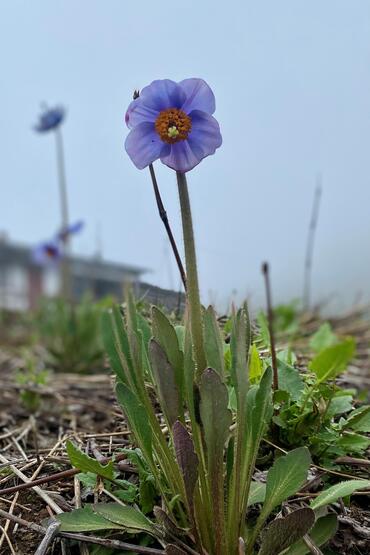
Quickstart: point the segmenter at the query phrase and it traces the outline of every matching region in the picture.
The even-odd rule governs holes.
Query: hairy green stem
[[[200,300],[197,269],[195,245],[191,210],[186,175],[176,171],[180,203],[186,263],[187,285],[187,296],[190,318],[190,323],[192,340],[196,365],[196,381],[199,382],[201,376],[206,366],[206,359],[204,351],[203,337],[202,310]]]

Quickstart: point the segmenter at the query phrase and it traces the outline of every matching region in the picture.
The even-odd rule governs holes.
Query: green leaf
[[[148,353],[149,343],[149,342],[152,336],[152,332],[147,320],[139,311],[137,314],[137,321],[138,329],[141,333],[143,338],[143,342],[146,350]]]
[[[262,541],[259,555],[277,555],[304,536],[311,529],[315,522],[315,512],[309,508],[301,508],[290,513],[285,517],[276,519],[270,524],[265,529],[262,533]]]
[[[215,312],[212,306],[209,306],[207,310],[204,313],[203,319],[204,325],[204,343],[206,358],[208,366],[218,372],[221,377],[224,376],[224,351],[221,333]]]
[[[247,435],[246,442],[248,446],[249,455],[254,449],[258,450],[260,441],[271,419],[273,413],[272,394],[272,368],[267,368],[262,377],[259,385],[251,388],[248,393],[247,400],[247,415],[246,419],[247,425]]]
[[[295,494],[306,481],[311,461],[310,454],[306,447],[300,447],[278,458],[268,472],[266,486],[266,498],[261,513],[261,518],[266,519],[273,509],[291,496]]]
[[[88,473],[81,473],[77,474],[77,477],[84,486],[92,490],[96,487],[97,483],[97,476],[96,474],[91,472],[86,472]]]
[[[359,434],[346,432],[348,433],[345,434],[337,441],[337,445],[343,448],[347,454],[352,453],[357,453],[361,452],[365,450],[369,447],[370,443],[370,438]]]
[[[267,317],[263,311],[259,312],[257,316],[257,321],[259,328],[259,333],[262,344],[267,348],[270,344],[270,337],[269,328],[268,324]]]
[[[313,359],[309,365],[309,367],[316,375],[319,384],[320,383],[329,379],[333,379],[345,370],[348,364],[355,354],[355,342],[353,338],[347,338],[347,339],[333,346],[327,348],[322,351]]]
[[[182,352],[184,352],[185,334],[185,326],[183,325],[176,325],[175,328],[176,334],[178,339],[179,347]]]
[[[152,307],[152,325],[153,335],[156,341],[160,344],[167,356],[169,362],[174,370],[179,394],[182,400],[184,385],[184,357],[183,353],[180,349],[177,335],[174,327],[165,315],[156,307]]]
[[[160,404],[166,417],[168,425],[172,427],[176,420],[180,417],[182,412],[180,402],[178,390],[176,383],[175,374],[173,369],[167,358],[166,354],[160,344],[156,340],[151,339],[149,347],[149,356],[153,372],[153,374]]]
[[[285,391],[289,393],[291,398],[295,401],[298,401],[302,396],[304,388],[304,383],[302,379],[298,370],[292,366],[289,365],[278,359],[277,361],[278,369],[278,374],[279,390]]]
[[[155,485],[155,480],[153,475],[151,472],[151,466],[144,456],[140,449],[136,448],[137,449],[123,449],[127,457],[138,470],[139,478],[139,499],[141,509],[145,514],[152,511],[157,493]]]
[[[262,527],[268,517],[274,508],[279,505],[288,498],[296,493],[306,480],[311,461],[309,452],[306,447],[300,447],[278,458],[268,472],[267,476],[265,501],[259,516],[248,541],[248,550],[251,552],[255,542]]]
[[[124,528],[120,525],[112,522],[94,512],[91,507],[83,507],[85,508],[76,509],[70,512],[57,515],[55,517],[61,524],[60,531],[65,532],[82,532],[117,529],[121,530]]]
[[[199,425],[198,404],[198,400],[193,396],[198,394],[199,390],[194,388],[195,364],[193,358],[193,346],[192,342],[189,318],[185,316],[184,355],[184,387],[186,404],[188,408],[192,424],[194,426],[196,421]]]
[[[311,338],[309,344],[310,348],[315,352],[318,353],[325,349],[334,345],[337,341],[337,336],[333,332],[330,323],[324,322]]]
[[[249,361],[249,378],[251,382],[258,382],[263,372],[263,367],[262,363],[260,359],[258,350],[254,342],[251,347]]]
[[[287,348],[282,350],[277,353],[277,358],[283,362],[292,366],[297,362],[297,358],[295,354],[291,349],[290,347]]]
[[[348,395],[340,395],[332,398],[330,402],[329,407],[325,416],[329,419],[336,415],[343,414],[351,410],[353,405],[353,400],[352,396]]]
[[[146,412],[143,406],[132,391],[124,384],[118,383],[116,387],[116,393],[118,401],[122,407],[128,421],[131,429],[143,452],[151,461],[152,457],[152,433]]]
[[[366,405],[355,410],[349,415],[346,422],[344,426],[345,428],[349,428],[355,431],[362,432],[370,432],[370,406]]]
[[[282,390],[278,389],[273,392],[273,402],[276,403],[284,403],[288,401],[289,401],[290,395],[287,390]],[[276,418],[278,419],[278,415]]]
[[[312,539],[316,546],[320,547],[329,541],[334,535],[337,529],[337,518],[335,514],[330,514],[317,520],[312,530],[310,531],[309,536]],[[299,540],[284,553],[284,555],[306,555],[310,553],[310,550],[304,542],[303,540]]]
[[[229,429],[232,421],[232,417],[231,412],[228,408],[228,391],[226,386],[222,381],[219,375],[215,370],[208,368],[202,374],[200,386],[200,415],[205,439],[208,471],[208,475],[207,479],[210,485],[213,505],[213,518],[216,540],[220,546],[220,552],[225,549],[224,518],[224,451],[225,445],[230,433]]]
[[[66,445],[67,452],[71,463],[74,467],[78,469],[82,472],[91,472],[98,475],[110,480],[114,480],[114,469],[112,460],[107,465],[103,465],[95,459],[90,457],[78,449],[71,441],[67,440]]]
[[[240,481],[243,486],[241,498],[243,507],[245,507],[250,500],[252,484],[251,480],[261,440],[267,428],[273,414],[272,393],[272,370],[269,366],[262,376],[259,385],[251,387],[247,394],[246,417],[246,426],[241,463],[242,467],[240,473],[241,477]]]
[[[228,390],[217,373],[213,369],[209,368],[203,372],[200,388],[201,401],[200,402],[200,413],[203,426],[209,461],[218,460],[223,460],[223,453],[225,444],[229,435],[229,429],[232,419],[231,412],[228,408]]]
[[[330,504],[334,502],[338,499],[352,494],[353,492],[367,488],[370,488],[370,480],[349,480],[338,483],[322,492],[311,502],[310,507],[315,510],[326,505]]]
[[[247,447],[246,451],[246,455],[244,463],[253,471],[251,462],[255,457],[259,448],[259,444],[264,433],[271,419],[273,413],[272,394],[272,370],[270,366],[264,373],[258,386],[254,386],[248,391],[247,400],[246,423],[246,434],[245,443]]]
[[[236,391],[237,397],[238,409],[242,415],[244,414],[247,391],[249,386],[248,365],[248,357],[250,345],[250,322],[247,307],[240,308],[233,318],[233,324],[230,341],[231,359],[231,378]]]
[[[247,505],[248,507],[258,503],[260,503],[264,502],[266,494],[266,484],[262,482],[252,481],[250,485],[249,495]]]
[[[110,311],[102,314],[102,334],[104,345],[108,355],[110,364],[112,369],[116,375],[122,382],[126,383],[128,382],[128,378],[125,372],[126,364],[126,360],[123,365],[121,357],[123,356],[121,352],[117,336],[114,318],[112,311]]]
[[[117,524],[129,532],[133,533],[142,532],[146,532],[154,536],[157,535],[156,530],[152,522],[141,512],[139,510],[129,506],[124,506],[118,503],[106,503],[108,504],[99,503],[94,506],[94,512],[98,515],[113,523]]]
[[[114,489],[114,494],[117,498],[126,503],[131,504],[135,502],[137,498],[138,494],[138,489],[136,485],[126,480],[120,479],[116,479],[115,484],[119,484],[123,487],[120,489]],[[109,492],[112,488],[107,487],[109,483],[105,483],[105,487]]]

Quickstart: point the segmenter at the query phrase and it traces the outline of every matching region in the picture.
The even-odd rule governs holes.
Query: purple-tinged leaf
[[[160,525],[164,528],[165,531],[170,533],[172,536],[179,537],[184,536],[188,534],[189,530],[178,527],[177,525],[171,518],[161,507],[155,506],[153,510],[155,516]]]
[[[262,544],[258,555],[277,555],[307,534],[315,522],[315,514],[313,510],[309,508],[302,508],[292,512],[283,518],[278,518],[268,525],[262,533]]]
[[[198,477],[198,457],[194,450],[193,441],[185,427],[181,423],[180,421],[176,421],[173,427],[173,436],[177,462],[181,470],[184,482],[186,495],[189,506],[193,507],[193,499],[194,491]]]
[[[225,541],[225,511],[224,488],[224,453],[225,445],[230,433],[229,429],[232,421],[232,416],[231,412],[228,408],[228,391],[226,386],[222,381],[219,375],[215,370],[208,368],[203,372],[200,387],[200,414],[207,451],[208,480],[212,497],[215,540],[218,547],[218,553],[224,553],[226,548]]]

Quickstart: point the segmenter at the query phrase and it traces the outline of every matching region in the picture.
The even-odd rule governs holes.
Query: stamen
[[[155,122],[155,128],[162,141],[169,144],[173,144],[179,141],[185,140],[188,136],[191,130],[191,119],[183,110],[175,108],[169,108],[171,109],[164,110],[159,114]]]

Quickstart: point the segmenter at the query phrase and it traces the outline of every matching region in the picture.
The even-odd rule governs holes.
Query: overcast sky
[[[338,301],[352,300],[360,290],[369,298],[370,186],[370,2],[366,0],[240,0],[136,1],[120,0],[0,0],[0,227],[18,242],[35,243],[50,236],[60,224],[53,135],[36,135],[32,130],[41,102],[65,104],[69,114],[63,127],[71,219],[84,218],[87,227],[74,244],[75,253],[94,254],[100,235],[104,258],[151,268],[146,280],[167,287],[178,287],[179,279],[156,211],[148,170],[137,171],[124,151],[124,113],[134,91],[159,78],[181,79],[202,76],[215,92],[223,146],[188,175],[194,215],[203,301],[226,302],[233,294],[240,298],[251,292],[258,304],[263,286],[259,268],[263,260],[270,261],[276,301],[301,295],[305,244],[317,172],[322,172],[324,186],[313,271],[315,299],[334,293]],[[181,240],[177,193],[174,172],[157,162],[159,184],[176,235]]]

